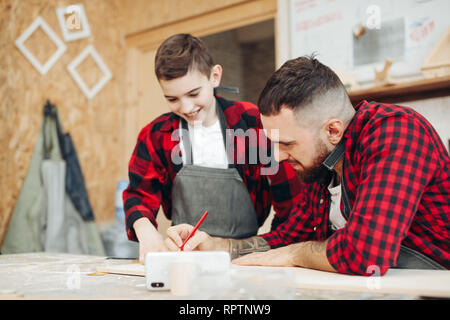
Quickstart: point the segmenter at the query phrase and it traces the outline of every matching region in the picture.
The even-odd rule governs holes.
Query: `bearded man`
[[[425,118],[410,108],[391,104],[363,101],[353,108],[345,88],[335,73],[313,57],[301,57],[287,62],[271,76],[261,94],[258,103],[263,125],[275,146],[275,159],[290,163],[303,183],[303,198],[292,209],[289,219],[272,232],[245,239],[229,239],[212,237],[199,230],[188,242],[191,250],[229,250],[234,263],[244,265],[295,266],[348,274],[370,275],[377,269],[382,276],[390,268],[431,269],[450,269],[450,156],[435,130]],[[193,228],[187,224],[169,228],[166,243],[170,250],[177,250]],[[278,130],[275,137],[269,135]]]

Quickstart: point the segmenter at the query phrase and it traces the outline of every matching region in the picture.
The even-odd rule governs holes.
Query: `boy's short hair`
[[[337,90],[346,93],[345,88],[338,76],[328,67],[319,62],[314,55],[308,56],[303,56],[288,61],[283,64],[281,68],[276,71],[267,82],[259,97],[258,106],[262,115],[275,115],[280,112],[281,106],[285,106],[295,111],[302,109],[302,107],[311,103],[315,98],[333,90]]]
[[[194,68],[209,78],[211,73],[211,69],[214,65],[213,60],[207,48],[201,40],[189,34],[175,34],[164,41],[158,49],[155,58],[155,72],[158,80],[169,80],[178,78],[185,75]]]

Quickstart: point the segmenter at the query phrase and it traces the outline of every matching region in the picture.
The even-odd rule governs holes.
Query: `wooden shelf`
[[[357,91],[349,92],[350,99],[354,105],[363,100],[372,101],[391,103],[394,103],[432,98],[438,97],[449,96],[450,94],[450,76],[402,83],[389,86],[381,86]]]

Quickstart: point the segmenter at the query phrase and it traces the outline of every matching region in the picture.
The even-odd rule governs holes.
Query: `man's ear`
[[[222,75],[222,66],[217,64],[218,65],[214,65],[211,69],[211,75],[210,79],[212,82],[214,88],[219,86],[220,84],[221,79]]]
[[[341,140],[343,136],[345,130],[345,126],[343,122],[341,120],[337,119],[334,118],[327,121],[324,126],[328,141],[333,145],[337,145]]]

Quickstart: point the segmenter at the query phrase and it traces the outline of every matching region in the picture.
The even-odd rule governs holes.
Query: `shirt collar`
[[[350,131],[349,129],[353,123],[355,118],[356,117],[354,117],[345,131],[343,137],[336,147],[324,161],[322,164],[329,170],[332,171],[334,167],[343,156],[345,152],[345,145],[344,140],[349,137],[348,136]],[[365,99],[358,104],[354,107],[356,113],[363,107],[367,105],[368,103]]]
[[[343,156],[345,152],[345,148],[344,139],[341,139],[341,140],[335,148],[330,154],[323,162],[322,165],[326,167],[328,170],[332,171],[334,167]]]

